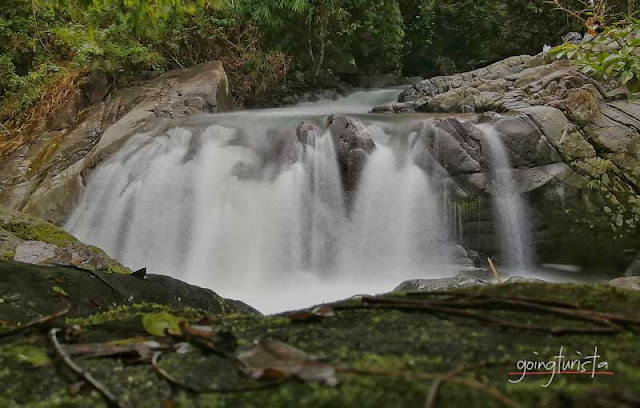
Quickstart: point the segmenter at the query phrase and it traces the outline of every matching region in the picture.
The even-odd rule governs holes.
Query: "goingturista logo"
[[[590,375],[593,379],[596,375],[605,376],[613,376],[614,372],[608,371],[609,367],[608,362],[601,359],[602,356],[598,354],[598,349],[596,346],[592,355],[584,355],[579,351],[575,351],[575,357],[570,358],[563,353],[563,347],[560,347],[559,353],[548,360],[543,360],[538,358],[539,354],[534,351],[533,354],[537,357],[533,360],[519,360],[516,365],[519,371],[507,373],[511,377],[520,376],[516,379],[509,378],[509,383],[516,384],[524,380],[528,376],[549,376],[548,381],[541,387],[548,387],[553,381],[556,375]]]

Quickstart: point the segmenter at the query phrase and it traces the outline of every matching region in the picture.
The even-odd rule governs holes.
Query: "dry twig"
[[[469,307],[476,307],[481,303],[471,302],[464,303],[439,301],[439,302],[418,301],[400,298],[388,298],[362,297],[362,305],[348,305],[334,306],[334,310],[359,309],[372,309],[376,308],[404,310],[425,311],[455,315],[474,319],[505,328],[545,332],[549,332],[556,335],[571,334],[612,334],[620,332],[622,328],[607,319],[603,319],[598,316],[589,315],[588,311],[584,311],[577,314],[575,310],[523,304],[525,306],[530,306],[535,309],[590,321],[596,323],[598,327],[585,328],[577,327],[552,327],[513,322],[462,309]]]
[[[15,325],[15,327],[7,331],[0,333],[0,338],[16,334],[23,331],[28,328],[46,323],[56,318],[64,315],[70,311],[72,307],[71,304],[67,303],[64,308],[50,315],[44,316],[29,322],[23,325]]]
[[[49,337],[57,353],[68,367],[79,377],[92,386],[106,399],[110,406],[118,408],[124,408],[125,406],[119,402],[116,396],[103,385],[99,382],[87,371],[83,369],[74,362],[64,348],[59,342],[57,338],[57,333],[61,330],[58,328],[52,328],[49,333]]]
[[[503,282],[493,262],[489,256],[487,259],[488,260],[488,264],[492,273],[493,273],[494,277],[495,278],[497,283],[502,284]]]

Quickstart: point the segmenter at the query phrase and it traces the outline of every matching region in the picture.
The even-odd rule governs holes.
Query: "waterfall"
[[[491,167],[494,199],[494,217],[497,221],[503,263],[508,267],[520,270],[525,270],[532,266],[532,239],[527,204],[522,195],[518,190],[514,178],[514,174],[507,150],[497,130],[489,124],[482,124],[477,126],[483,132],[489,153],[488,155]]]
[[[303,119],[323,123],[329,113],[365,114],[371,106],[395,99],[399,91],[391,89],[358,93],[338,101],[301,104],[294,107],[199,116],[175,120],[162,130],[137,135],[96,168],[65,228],[85,242],[98,246],[133,269],[147,267],[149,272],[170,275],[214,290],[224,296],[238,298],[267,313],[343,298],[358,293],[376,293],[388,291],[407,278],[440,278],[455,273],[448,259],[450,244],[460,235],[455,212],[443,183],[444,174],[431,170],[437,167],[404,119],[387,120],[371,114],[367,127],[377,146],[369,156],[361,175],[356,193],[345,197],[332,134],[320,126],[303,145],[296,139],[296,127]]]

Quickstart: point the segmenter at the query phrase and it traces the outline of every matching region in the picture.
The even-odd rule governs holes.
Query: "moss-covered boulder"
[[[101,249],[94,246],[84,244],[62,229],[46,221],[31,215],[0,206],[0,260],[16,260],[22,262],[46,265],[58,265],[73,266],[83,269],[128,274],[132,271],[106,254]]]
[[[63,304],[69,303],[74,306],[68,317],[86,317],[111,310],[115,307],[138,305],[161,305],[168,308],[191,308],[214,314],[244,311],[250,313],[256,312],[252,309],[240,302],[225,299],[208,289],[200,288],[166,276],[149,274],[141,278],[131,275],[115,274],[64,267],[46,267],[8,261],[0,261],[0,320],[23,322],[60,310]]]
[[[455,293],[391,294],[392,298],[357,298],[332,305],[334,309],[311,312],[267,317],[243,313],[211,316],[203,322],[201,313],[191,308],[173,309],[165,306],[131,305],[83,318],[58,318],[27,331],[0,338],[0,407],[108,407],[107,400],[88,384],[78,387],[79,378],[58,357],[47,334],[52,327],[80,326],[81,330],[76,337],[57,337],[77,363],[114,396],[120,406],[135,407],[406,407],[417,406],[468,407],[561,407],[572,406],[595,407],[632,406],[640,397],[637,384],[640,379],[640,337],[637,323],[640,294],[602,285],[555,285],[535,282],[470,288]],[[245,373],[256,368],[239,365],[240,355],[228,346],[247,351],[258,338],[278,340],[305,352],[293,352],[276,342],[281,354],[309,356],[309,372],[286,381],[282,371],[295,369],[295,364],[280,364],[281,370],[264,370],[262,379],[249,378]],[[608,365],[597,369],[614,375],[557,375],[546,389],[550,376],[533,375],[516,384],[508,381],[518,379],[518,361],[551,361],[562,348],[566,360],[583,359],[597,349],[598,361]],[[156,355],[155,366],[130,355],[84,358],[76,353],[84,347],[124,345],[143,341],[161,347],[169,341],[191,343]],[[162,318],[168,329],[178,320],[200,321],[200,332],[206,327],[230,341],[197,342],[197,332],[189,338],[151,337],[146,322]],[[451,310],[394,307],[394,302],[475,302],[473,309],[461,307]],[[329,370],[340,383],[304,380],[322,373],[316,370]],[[525,298],[535,299],[539,309],[515,306]],[[608,320],[592,311],[609,312]],[[576,318],[581,312],[598,318]],[[566,313],[553,313],[554,306]],[[7,318],[0,308],[0,319]],[[430,398],[435,405],[425,404]]]

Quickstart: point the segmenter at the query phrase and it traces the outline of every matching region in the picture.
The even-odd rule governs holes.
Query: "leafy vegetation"
[[[553,49],[552,54],[559,58],[566,57],[575,61],[581,68],[583,72],[603,80],[612,82],[626,87],[631,97],[640,97],[640,19],[630,18],[603,29],[603,32],[587,41],[576,43],[567,42]]]
[[[248,95],[263,92],[277,84],[301,81],[311,87],[330,86],[336,74],[366,74],[391,73],[428,76],[467,69],[518,53],[535,53],[546,43],[552,43],[567,31],[579,25],[553,9],[553,5],[541,0],[250,0],[4,0],[0,12],[0,121],[2,138],[11,138],[15,133],[35,131],[68,97],[70,92],[83,86],[92,71],[100,70],[108,76],[110,90],[156,75],[170,69],[186,67],[214,59],[223,61],[230,77],[231,87],[239,103]],[[610,0],[622,9],[626,8],[628,0]]]

